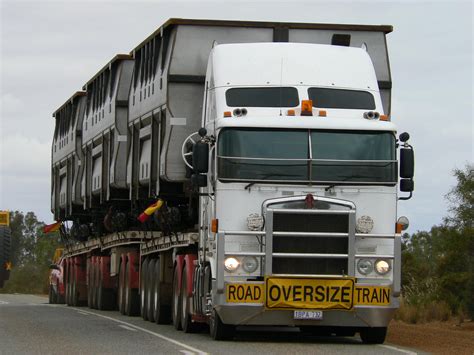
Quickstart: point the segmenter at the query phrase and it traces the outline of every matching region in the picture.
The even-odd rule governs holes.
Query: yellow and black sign
[[[351,310],[353,305],[354,278],[329,279],[301,278],[276,278],[268,277],[265,281],[266,291],[265,304],[266,308],[273,309],[337,309]]]
[[[391,288],[386,286],[356,286],[354,293],[354,304],[357,305],[385,306],[390,304]]]
[[[391,288],[387,286],[367,286],[355,285],[353,278],[328,279],[304,278],[277,278],[267,277],[264,283],[226,283],[226,303],[256,303],[265,304],[267,309],[310,309],[327,310],[334,309],[351,310],[355,305],[386,306],[391,304]]]
[[[7,211],[0,211],[0,226],[9,226],[9,212]]]
[[[235,283],[231,284],[226,284],[226,303],[264,303],[264,285],[255,283],[251,284],[239,283]]]

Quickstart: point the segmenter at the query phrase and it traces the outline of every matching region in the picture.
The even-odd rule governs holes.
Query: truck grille
[[[278,235],[273,235],[273,253],[306,253],[329,254],[348,254],[348,244],[349,214],[322,214],[292,213],[284,213],[274,210],[273,213],[273,233],[278,232],[290,232],[289,235],[280,236]],[[281,257],[273,256],[272,271],[275,274],[306,274],[329,275],[343,275],[348,273],[348,258],[321,257],[315,258],[293,257]],[[310,232],[327,233],[327,236],[300,236],[296,235],[298,232]],[[347,233],[347,236],[331,236],[331,233]],[[295,235],[290,235],[294,231]]]

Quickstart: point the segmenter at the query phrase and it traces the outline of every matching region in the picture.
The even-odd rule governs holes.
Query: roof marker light
[[[327,117],[327,111],[325,110],[319,110],[318,116],[321,117]]]
[[[389,119],[388,115],[380,115],[380,121],[389,121]]]
[[[295,111],[294,109],[291,109],[287,110],[287,116],[295,116]]]
[[[312,100],[302,100],[301,105],[301,116],[313,116],[312,107]]]
[[[229,111],[225,111],[223,114],[224,117],[232,117],[232,113]]]

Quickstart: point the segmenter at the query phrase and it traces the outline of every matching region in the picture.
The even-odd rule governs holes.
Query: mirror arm
[[[404,197],[398,197],[398,200],[408,200],[412,198],[413,192],[410,192],[408,196]]]

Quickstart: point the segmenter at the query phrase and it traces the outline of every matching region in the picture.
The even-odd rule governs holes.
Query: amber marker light
[[[318,112],[319,117],[327,117],[327,111],[325,110],[319,110],[319,114]]]
[[[389,121],[388,115],[380,115],[380,116],[379,120],[382,121]]]
[[[287,116],[295,116],[295,110],[293,109],[289,109],[287,112]]]
[[[232,117],[232,112],[228,111],[225,111],[223,115],[225,117]]]
[[[218,219],[212,219],[211,224],[211,232],[216,233],[217,233],[218,229]]]
[[[301,116],[313,116],[312,107],[312,100],[302,100],[301,105]]]
[[[399,223],[396,223],[396,233],[398,234],[402,233],[403,227],[403,225]]]

